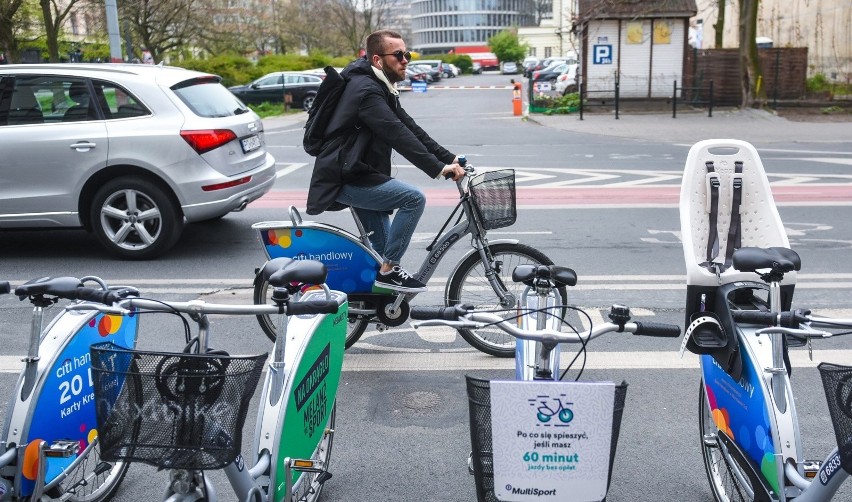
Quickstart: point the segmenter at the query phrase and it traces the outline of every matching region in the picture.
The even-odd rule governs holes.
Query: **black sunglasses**
[[[407,51],[398,50],[392,53],[382,54],[377,54],[380,56],[394,56],[400,63],[404,59],[411,62],[411,52]]]

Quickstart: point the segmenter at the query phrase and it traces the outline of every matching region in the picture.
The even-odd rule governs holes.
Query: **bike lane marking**
[[[679,208],[680,186],[643,186],[609,186],[576,186],[552,188],[516,187],[516,206],[522,209],[593,208]],[[778,184],[772,188],[774,200],[778,206],[812,205],[839,206],[852,205],[852,188],[847,184],[789,185]],[[286,208],[292,205],[303,208],[307,199],[307,190],[274,190],[249,205],[255,208]],[[459,196],[457,189],[424,189],[428,207],[452,207],[458,204]]]

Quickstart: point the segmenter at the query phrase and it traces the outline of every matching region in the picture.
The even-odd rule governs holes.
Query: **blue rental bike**
[[[516,304],[523,289],[511,280],[511,273],[518,264],[551,265],[552,261],[540,251],[513,239],[488,239],[487,231],[512,225],[516,219],[515,179],[513,170],[496,170],[477,174],[474,167],[460,158],[467,174],[457,182],[460,200],[435,239],[414,278],[426,284],[433,275],[451,247],[469,237],[470,247],[454,266],[444,290],[444,305],[471,304],[481,308],[512,309]],[[399,293],[388,290],[374,290],[373,284],[383,259],[372,249],[367,233],[355,212],[351,212],[358,230],[357,235],[328,224],[303,220],[295,206],[289,209],[290,221],[268,221],[254,224],[268,259],[283,257],[320,260],[328,266],[328,287],[347,293],[349,300],[349,315],[345,346],[353,346],[371,323],[381,330],[401,325],[408,320],[411,302],[418,293]],[[457,332],[471,345],[482,352],[500,357],[514,357],[515,339],[498,328],[485,326],[475,330],[463,326]],[[254,303],[265,304],[272,290],[259,274],[254,279]],[[269,338],[274,340],[276,324],[272,316],[259,314],[258,321]],[[443,233],[460,208],[457,223]],[[298,292],[300,285],[294,283],[292,293]],[[565,296],[566,291],[563,285],[557,289]]]

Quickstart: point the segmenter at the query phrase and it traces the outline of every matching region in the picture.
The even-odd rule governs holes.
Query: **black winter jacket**
[[[345,183],[364,186],[376,186],[391,178],[391,150],[395,150],[417,167],[433,178],[438,176],[443,166],[451,163],[455,156],[428,136],[401,107],[397,96],[391,93],[385,84],[376,77],[368,60],[360,58],[347,66],[341,74],[347,82],[346,86],[325,133],[326,141],[321,152],[316,159],[307,199],[307,214],[315,215],[327,210],[338,210],[344,207],[334,201]]]

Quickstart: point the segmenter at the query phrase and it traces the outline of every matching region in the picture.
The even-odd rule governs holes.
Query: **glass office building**
[[[535,0],[412,0],[411,7],[412,48],[424,53],[446,52],[459,46],[486,46],[489,38],[508,28],[535,26]]]

